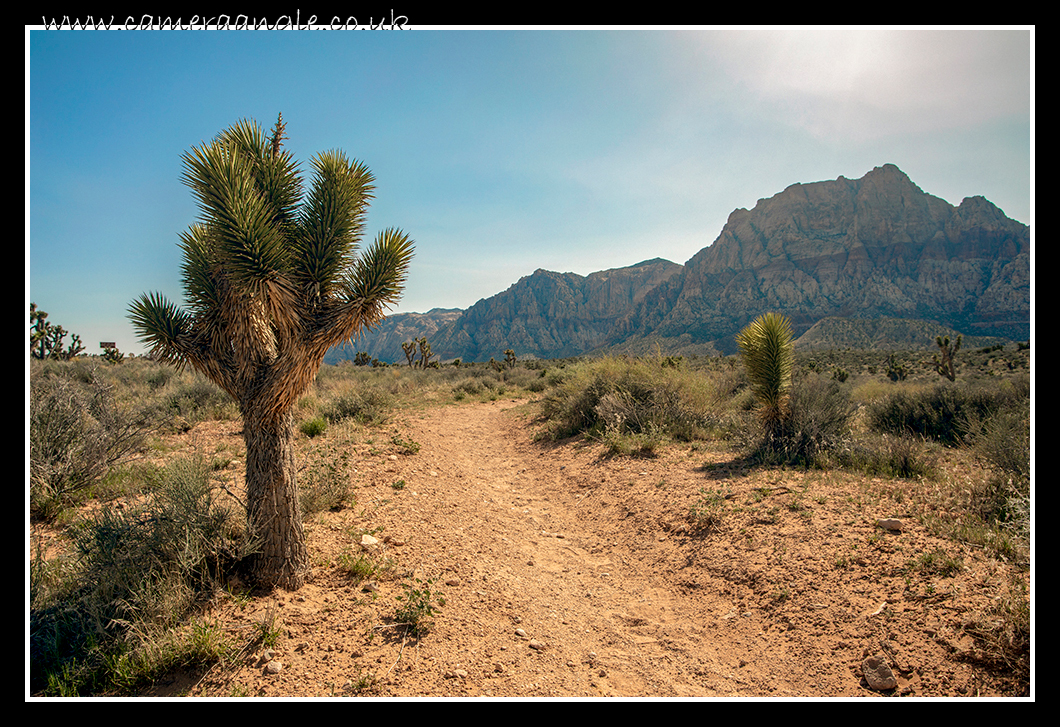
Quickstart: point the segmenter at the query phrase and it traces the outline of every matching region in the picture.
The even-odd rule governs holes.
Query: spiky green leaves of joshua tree
[[[306,190],[296,161],[281,145],[286,136],[282,115],[269,134],[253,121],[241,121],[183,156],[183,180],[199,204],[199,220],[180,236],[185,309],[156,293],[147,293],[132,303],[128,313],[140,338],[160,360],[196,368],[239,401],[247,447],[248,525],[263,544],[253,566],[254,575],[265,585],[299,588],[308,566],[294,480],[292,408],[315,378],[327,349],[377,324],[402,292],[413,252],[413,241],[398,229],[383,230],[366,250],[360,251],[368,206],[374,195],[373,176],[366,166],[338,151],[321,152],[310,160],[311,176]]]
[[[737,335],[737,341],[752,389],[759,406],[759,412],[767,439],[773,439],[780,434],[783,423],[789,415],[789,395],[793,366],[793,336],[790,321],[784,316],[773,313],[766,313],[753,321]]]

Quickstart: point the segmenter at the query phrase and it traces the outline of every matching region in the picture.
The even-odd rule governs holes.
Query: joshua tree
[[[768,313],[757,318],[738,334],[737,341],[752,388],[759,405],[759,410],[767,441],[773,443],[781,433],[783,425],[789,414],[789,394],[794,359],[793,355],[792,332],[789,320],[783,315]]]
[[[30,352],[31,356],[38,359],[42,359],[46,358],[47,350],[47,339],[51,326],[47,321],[47,313],[37,309],[36,304],[31,302],[30,307]]]
[[[124,354],[119,351],[117,347],[109,347],[104,348],[104,352],[101,357],[105,362],[119,364],[124,361]]]
[[[414,366],[414,361],[417,348],[417,340],[415,340],[402,343],[402,348],[410,368]]]
[[[420,368],[425,369],[430,365],[433,354],[431,348],[431,346],[426,337],[417,339],[420,355]]]
[[[962,340],[962,336],[958,335],[955,342],[952,346],[949,337],[937,336],[936,343],[940,350],[941,361],[938,354],[933,356],[933,361],[934,367],[937,373],[951,381],[955,381],[955,374],[954,357],[961,347]]]
[[[889,355],[888,361],[887,376],[893,381],[904,381],[907,377],[910,369],[904,364],[898,361],[893,353]]]
[[[269,135],[254,121],[242,121],[183,155],[184,179],[198,202],[200,219],[181,235],[183,285],[188,309],[181,309],[157,292],[143,295],[130,306],[129,315],[139,335],[157,359],[181,366],[191,364],[238,401],[242,415],[246,448],[247,515],[249,532],[260,544],[251,562],[251,577],[261,585],[297,589],[305,582],[308,562],[295,479],[293,407],[314,380],[327,350],[379,322],[386,308],[401,296],[414,243],[399,230],[387,229],[358,257],[366,212],[374,193],[372,172],[340,151],[321,152],[311,159],[312,179],[305,194],[297,163],[282,147],[285,128],[281,116]]]
[[[48,313],[37,309],[36,304],[30,303],[30,353],[33,358],[60,360],[71,360],[85,350],[79,336],[75,334],[68,348],[63,349],[63,341],[68,333],[62,326],[52,324],[47,322]]]

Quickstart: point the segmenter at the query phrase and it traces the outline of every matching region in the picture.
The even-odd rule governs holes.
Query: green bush
[[[312,438],[324,433],[327,428],[327,420],[322,417],[317,417],[304,421],[300,426],[300,431],[307,437]]]
[[[433,583],[432,579],[423,580],[419,578],[414,578],[415,584],[407,582],[403,584],[406,593],[394,597],[400,602],[394,617],[396,623],[404,625],[413,636],[423,636],[433,627],[433,618],[446,603],[444,594],[431,590]]]
[[[82,696],[131,688],[154,673],[188,657],[189,651],[165,647],[158,634],[187,616],[199,598],[213,594],[215,581],[229,571],[252,549],[235,523],[240,519],[216,501],[211,490],[209,467],[203,459],[180,459],[169,464],[156,492],[142,505],[119,508],[104,507],[72,529],[74,553],[47,561],[39,551],[31,560],[30,615],[31,693],[52,696]]]
[[[135,454],[143,445],[147,434],[155,429],[156,425],[148,410],[120,406],[115,400],[112,387],[104,383],[89,369],[75,377],[46,374],[40,371],[30,381],[30,508],[33,516],[50,519],[72,503],[75,494],[97,483],[112,467]]]
[[[393,396],[379,387],[370,385],[353,390],[341,395],[324,405],[323,410],[324,417],[332,423],[336,423],[346,419],[352,419],[364,425],[379,425],[385,423],[389,417],[394,404]]]
[[[925,390],[900,390],[870,405],[868,413],[869,425],[876,431],[899,435],[909,434],[933,439],[948,445],[959,445],[979,422],[986,421],[1004,408],[1024,406],[1029,399],[1029,383],[1018,379],[1015,384],[988,387],[983,385],[942,383]]]
[[[926,451],[924,440],[909,436],[897,436],[876,434],[860,438],[839,452],[835,457],[837,463],[849,469],[856,470],[869,475],[910,479],[932,477],[936,471],[935,459]]]
[[[542,398],[542,413],[547,422],[547,435],[556,439],[582,434],[599,437],[608,432],[630,435],[665,436],[686,440],[701,438],[717,420],[718,403],[715,388],[705,374],[664,366],[652,359],[605,358],[578,363],[563,370],[562,376],[549,377],[554,383]]]

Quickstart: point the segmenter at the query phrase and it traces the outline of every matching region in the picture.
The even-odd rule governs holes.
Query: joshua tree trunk
[[[258,402],[248,401],[243,407],[246,466],[248,521],[252,536],[259,539],[258,551],[252,558],[252,578],[259,583],[271,584],[290,590],[296,590],[304,584],[308,571],[308,560],[295,475],[293,415],[289,411],[279,414],[269,411]]]

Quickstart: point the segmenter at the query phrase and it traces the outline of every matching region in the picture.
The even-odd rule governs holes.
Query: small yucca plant
[[[780,434],[784,422],[790,415],[789,396],[794,358],[793,354],[792,331],[789,319],[780,314],[768,313],[757,318],[737,335],[737,341],[753,392],[758,402],[760,415],[767,439],[771,440]]]

